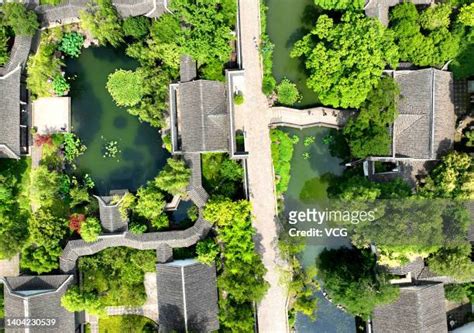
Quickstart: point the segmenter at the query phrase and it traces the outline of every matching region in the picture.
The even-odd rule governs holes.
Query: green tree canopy
[[[95,294],[91,292],[81,292],[78,286],[73,286],[67,290],[65,294],[61,297],[61,304],[67,311],[72,312],[77,312],[86,311],[93,315],[101,316],[105,316],[106,314],[105,306],[101,302],[99,297]]]
[[[289,80],[287,79],[283,79],[276,87],[278,102],[284,105],[292,106],[293,105],[301,100],[301,96],[295,84]]]
[[[144,73],[139,70],[133,71],[120,69],[109,75],[107,83],[107,89],[118,106],[135,106],[140,102],[144,94]]]
[[[418,188],[419,195],[426,198],[439,198],[466,199],[474,199],[474,183],[473,162],[471,157],[467,154],[453,151],[442,158],[441,162],[430,172],[429,176],[426,177],[424,185]]]
[[[325,249],[318,258],[317,263],[319,277],[324,281],[324,289],[336,304],[340,304],[351,314],[360,316],[363,318],[368,318],[376,306],[389,303],[394,301],[398,298],[399,292],[397,287],[391,285],[388,281],[388,277],[383,274],[375,275],[375,258],[370,253],[346,248],[342,248],[335,250],[329,250]]]
[[[357,158],[364,158],[368,156],[385,156],[389,154],[391,143],[391,136],[389,131],[389,127],[394,121],[397,115],[397,102],[399,94],[399,90],[395,81],[391,78],[384,76],[376,87],[368,94],[367,99],[362,105],[357,115],[350,119],[343,130],[344,135],[350,147],[352,155]]]
[[[111,0],[97,0],[96,4],[90,3],[88,9],[80,12],[80,18],[82,27],[90,32],[94,38],[98,39],[99,43],[103,45],[108,43],[116,47],[123,41],[123,35],[121,19]]]
[[[218,246],[212,239],[208,238],[206,239],[198,242],[196,246],[196,252],[198,261],[205,264],[210,265],[214,264],[219,254],[219,250]]]
[[[183,160],[169,158],[165,167],[157,176],[154,181],[157,187],[164,191],[174,195],[179,194],[183,194],[188,186],[191,174],[191,170],[188,168]]]
[[[441,248],[438,252],[435,253],[427,260],[430,270],[440,275],[450,276],[460,281],[466,281],[470,279],[474,276],[474,264],[470,258],[471,252],[471,247],[469,243],[467,243],[461,246]]]
[[[365,2],[364,0],[314,0],[314,3],[318,6],[324,9],[329,10],[360,10],[364,8]]]
[[[471,4],[463,6],[460,10],[458,18],[461,23],[467,26],[474,26],[474,3],[471,3]]]
[[[296,43],[291,53],[291,57],[303,57],[309,75],[307,86],[314,90],[323,104],[346,108],[351,107],[359,107],[365,100],[372,89],[378,85],[382,72],[386,66],[395,67],[398,62],[398,52],[393,40],[393,33],[384,28],[378,20],[368,18],[361,14],[347,12],[342,15],[341,22],[337,23],[331,18],[326,15],[320,15],[315,26],[310,33]]]
[[[4,15],[5,24],[11,27],[15,34],[16,35],[22,35],[33,36],[39,28],[39,24],[36,13],[32,10],[27,9],[25,5],[21,3],[15,2],[5,2],[0,9]]]
[[[93,217],[88,217],[81,225],[80,230],[80,234],[82,238],[85,242],[95,242],[100,234],[102,230],[102,228],[100,222],[97,218]]]
[[[139,39],[147,35],[149,31],[150,25],[150,18],[143,16],[139,16],[135,17],[130,17],[126,18],[123,22],[123,32],[125,36],[129,36],[134,38]]]
[[[146,187],[142,187],[138,189],[136,197],[137,198],[135,206],[133,207],[133,211],[137,214],[156,224],[161,224],[159,219],[160,219],[164,209],[166,202],[163,193],[152,183],[154,182],[149,182]]]

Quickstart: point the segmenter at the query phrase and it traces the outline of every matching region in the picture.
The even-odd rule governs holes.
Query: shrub
[[[80,14],[81,25],[84,29],[89,31],[93,37],[98,39],[99,43],[103,45],[108,43],[116,48],[123,40],[123,34],[121,20],[114,5],[111,0],[102,0],[98,2],[96,7],[91,3],[86,11],[81,11]]]
[[[184,161],[172,158],[169,158],[165,167],[154,180],[157,187],[164,191],[169,193],[173,195],[180,194],[184,193],[189,183],[191,172],[187,167]]]
[[[460,12],[458,18],[461,23],[467,26],[474,26],[474,3],[471,3],[471,4],[463,6],[460,10]]]
[[[53,143],[53,141],[51,135],[47,134],[41,135],[43,134],[36,134],[34,137],[34,142],[35,146],[50,145],[54,144]]]
[[[158,230],[164,229],[168,227],[169,225],[169,219],[165,212],[158,216],[158,217],[151,220],[151,222],[152,226]]]
[[[144,36],[148,34],[150,26],[150,21],[148,17],[142,16],[136,17],[129,17],[124,20],[122,26],[124,35],[139,39]]]
[[[67,94],[70,88],[70,85],[67,81],[63,75],[58,75],[54,77],[52,84],[54,93],[59,96],[63,96]]]
[[[142,234],[146,232],[147,231],[147,227],[145,224],[141,224],[134,222],[132,222],[129,227],[129,232],[133,233],[134,234]]]
[[[294,142],[287,133],[277,129],[273,129],[270,133],[272,144],[271,151],[272,149],[272,158],[274,166],[276,179],[275,180],[276,186],[276,190],[278,194],[283,194],[287,190],[290,179],[291,163],[293,155],[295,140]]]
[[[80,234],[82,238],[85,242],[95,242],[100,234],[102,230],[102,228],[100,222],[97,218],[92,217],[88,217],[82,224],[80,228]]]
[[[196,246],[196,252],[198,261],[205,264],[210,266],[215,263],[216,260],[219,254],[219,250],[218,245],[211,239],[209,238],[202,241],[199,241]]]
[[[0,66],[2,66],[8,62],[9,56],[8,48],[9,36],[8,36],[6,27],[2,26],[0,22]]]
[[[242,93],[243,92],[238,92],[234,94],[234,98],[233,98],[235,106],[236,105],[240,105],[244,103],[244,97]]]
[[[69,227],[71,231],[75,231],[79,233],[80,233],[82,223],[85,221],[85,215],[83,214],[72,214],[69,218]]]
[[[457,284],[451,284],[445,285],[445,295],[447,300],[454,302],[464,302],[468,299],[470,302],[474,301],[474,283],[470,282],[471,283]]]
[[[271,75],[264,75],[262,83],[262,92],[267,96],[271,95],[274,91],[276,86],[276,82],[275,78]]]
[[[138,70],[137,71],[123,70],[116,70],[115,72],[109,75],[107,83],[107,89],[118,106],[135,106],[140,102],[144,94],[143,85],[144,87],[144,77],[142,72]]]
[[[287,79],[283,79],[280,83],[276,88],[277,92],[277,96],[278,100],[281,104],[290,106],[293,105],[301,100],[301,97],[296,85]]]
[[[81,34],[77,32],[72,32],[68,33],[65,33],[59,44],[58,49],[60,51],[71,57],[77,57],[80,55],[82,46],[83,46],[84,40],[84,36]]]
[[[77,312],[86,311],[90,314],[99,316],[103,316],[106,314],[105,307],[102,303],[99,297],[95,294],[91,292],[85,292],[80,290],[78,286],[73,286],[67,290],[65,294],[61,297],[61,304],[67,311],[72,312]]]
[[[314,0],[315,4],[320,7],[326,10],[362,10],[365,4],[365,0]]]
[[[36,13],[32,10],[27,9],[26,6],[20,3],[12,2],[4,3],[1,9],[4,15],[5,24],[11,27],[15,34],[16,35],[24,35],[33,36],[36,31],[39,27],[39,25]]]

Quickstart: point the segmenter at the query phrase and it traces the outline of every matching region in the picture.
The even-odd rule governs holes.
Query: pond
[[[125,189],[134,190],[156,176],[170,155],[162,146],[161,136],[157,128],[153,128],[146,123],[141,123],[136,116],[130,115],[125,108],[117,107],[106,88],[107,77],[117,69],[133,69],[137,67],[137,62],[126,56],[124,50],[107,47],[96,48],[92,47],[83,50],[79,58],[67,60],[67,75],[75,77],[71,84],[72,112],[72,129],[87,147],[86,152],[77,159],[77,171],[81,174],[88,173],[95,182],[97,193],[102,195],[113,189]],[[116,151],[113,157],[106,157],[106,147],[115,141]]]
[[[330,176],[340,175],[344,169],[341,159],[331,156],[329,147],[325,142],[328,137],[335,134],[336,130],[319,127],[315,127],[302,130],[287,128],[281,128],[292,136],[299,136],[299,141],[294,148],[294,153],[291,165],[291,177],[288,189],[284,197],[286,217],[289,211],[302,211],[308,208],[323,208],[327,198],[327,190]],[[317,319],[313,322],[306,316],[299,314],[297,318],[296,327],[296,332],[341,333],[355,333],[355,321],[353,317],[342,311],[324,298],[319,291],[317,295],[319,301]],[[351,244],[347,238],[337,237],[323,237],[316,240],[308,238],[301,260],[304,267],[315,265],[316,258],[324,248],[336,248]],[[305,138],[314,137],[314,143],[305,146]]]
[[[290,57],[290,53],[295,42],[303,37],[309,30],[314,22],[317,15],[314,0],[266,0],[266,4],[268,8],[267,15],[267,32],[271,40],[275,46],[273,56],[273,74],[278,83],[284,78],[287,78],[296,84],[303,97],[301,102],[296,106],[301,107],[306,107],[319,104],[318,98],[314,92],[306,86],[307,75],[306,75],[303,62],[299,59]]]

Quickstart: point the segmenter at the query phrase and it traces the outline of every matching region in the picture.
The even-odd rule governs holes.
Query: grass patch
[[[121,332],[132,333],[157,332],[157,326],[155,322],[150,319],[146,317],[135,315],[127,315],[123,316],[112,316],[99,320],[99,333],[114,333]]]

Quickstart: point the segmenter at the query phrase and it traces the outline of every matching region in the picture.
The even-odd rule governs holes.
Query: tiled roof
[[[20,87],[21,69],[19,66],[17,69],[11,72],[6,76],[0,79],[0,157],[4,155],[8,155],[1,146],[4,145],[8,147],[6,150],[10,149],[12,151],[18,156],[20,155]]]
[[[454,104],[452,99],[453,81],[451,72],[430,68],[413,71],[394,71],[393,76],[400,88],[400,97],[398,103],[398,116],[394,123],[393,136],[393,145],[395,157],[405,157],[417,159],[436,159],[452,147],[454,138],[455,122]]]
[[[200,263],[192,259],[187,259],[164,264],[157,264],[158,309],[160,330],[167,332],[175,331],[180,332],[206,332],[217,331],[219,328],[217,298],[216,270],[214,265],[210,266]]]
[[[229,150],[230,125],[229,114],[227,108],[226,92],[224,83],[215,81],[201,80],[179,83],[178,96],[178,118],[181,117],[180,123],[181,127],[182,150],[184,153],[203,152],[225,152]]]
[[[125,232],[128,228],[128,219],[122,219],[119,208],[119,202],[115,203],[111,203],[114,198],[114,195],[118,195],[122,197],[129,191],[123,190],[125,191],[116,191],[114,194],[111,190],[110,196],[96,196],[99,204],[100,220],[102,226],[105,231],[109,233],[120,232]]]
[[[442,283],[436,283],[426,281],[415,284],[405,285],[400,285],[400,297],[396,302],[386,305],[377,307],[373,313],[372,320],[374,333],[404,333],[408,332],[427,333],[440,333],[447,332],[447,325],[444,295],[444,288]]]
[[[6,288],[4,296],[5,300],[4,308],[6,317],[15,318],[41,318],[56,319],[56,325],[47,328],[44,332],[60,333],[69,332],[75,332],[77,326],[75,314],[68,311],[62,307],[60,301],[68,287],[73,281],[73,275],[55,275],[51,276],[31,276],[9,277],[4,278]],[[7,328],[6,332],[17,332],[19,331]],[[39,332],[41,331],[30,328],[30,332]]]

